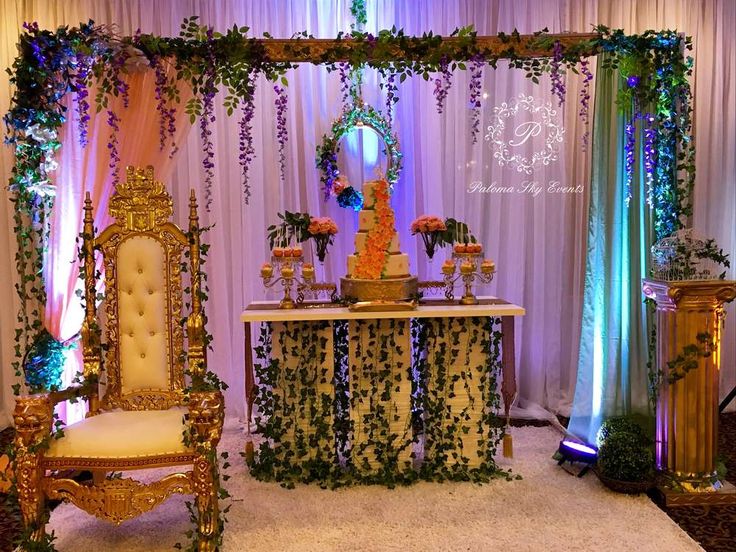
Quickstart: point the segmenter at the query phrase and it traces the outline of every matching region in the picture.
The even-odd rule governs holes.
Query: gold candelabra
[[[335,284],[329,283],[316,283],[315,268],[311,263],[305,263],[302,254],[288,256],[280,255],[272,255],[270,263],[266,263],[262,266],[260,274],[265,287],[269,290],[281,284],[283,291],[283,296],[279,304],[280,309],[293,309],[299,304],[303,303],[307,295],[318,295],[326,292],[330,292],[330,301],[334,302],[337,298],[337,288]],[[291,296],[294,291],[296,292],[296,300]]]
[[[454,299],[454,285],[458,280],[462,280],[464,287],[464,292],[459,304],[468,305],[474,305],[480,303],[473,293],[473,285],[475,281],[486,284],[492,281],[495,271],[495,264],[487,259],[480,262],[481,252],[453,252],[452,259],[446,260],[442,267],[443,279],[445,286],[445,296],[449,299]]]

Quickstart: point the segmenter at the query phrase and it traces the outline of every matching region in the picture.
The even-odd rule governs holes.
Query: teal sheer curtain
[[[594,442],[601,423],[606,417],[626,413],[648,413],[647,342],[647,311],[641,291],[641,278],[647,274],[649,253],[653,237],[650,210],[646,203],[645,178],[642,161],[641,140],[638,135],[631,202],[626,204],[625,144],[626,138],[625,127],[632,113],[621,112],[615,103],[618,88],[627,84],[617,71],[600,70],[604,55],[599,56],[595,100],[591,182],[583,311],[576,389],[568,432],[588,442]]]

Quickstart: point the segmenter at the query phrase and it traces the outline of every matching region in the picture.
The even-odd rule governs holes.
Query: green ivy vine
[[[505,429],[494,413],[502,406],[498,386],[501,336],[498,319],[473,318],[461,319],[366,320],[327,322],[294,322],[262,325],[255,352],[258,384],[256,425],[262,439],[249,471],[260,480],[277,481],[290,488],[299,483],[316,483],[329,488],[355,484],[408,485],[420,480],[486,482],[496,477],[513,478],[511,472],[499,469],[493,457]]]

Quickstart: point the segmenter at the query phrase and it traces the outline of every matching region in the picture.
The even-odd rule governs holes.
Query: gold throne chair
[[[217,447],[222,431],[224,404],[221,392],[206,385],[206,346],[201,296],[199,227],[196,198],[192,190],[189,207],[189,235],[170,221],[174,202],[161,183],[154,180],[152,166],[145,169],[127,168],[126,182],[120,182],[110,202],[110,214],[116,221],[95,238],[90,196],[85,199],[82,255],[85,293],[85,317],[82,329],[84,374],[83,384],[63,391],[18,398],[14,415],[16,430],[16,478],[23,521],[32,541],[42,541],[47,518],[46,499],[66,500],[96,517],[118,524],[152,509],[175,493],[193,494],[198,512],[198,550],[215,551],[219,537]],[[61,438],[51,438],[54,404],[72,397],[86,397],[90,409],[86,419],[66,427]],[[104,365],[105,385],[99,379],[102,368],[101,325],[97,321],[94,252],[102,252],[105,271],[104,323],[107,346]],[[148,484],[129,478],[109,477],[110,473],[172,466],[188,467]],[[185,352],[182,312],[182,255],[187,250],[192,309],[186,320],[187,348]],[[68,476],[76,470],[90,470],[93,481],[79,483]],[[192,387],[185,388],[185,364]]]

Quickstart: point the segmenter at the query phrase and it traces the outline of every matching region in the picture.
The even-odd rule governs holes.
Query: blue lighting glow
[[[573,449],[577,451],[588,455],[595,456],[597,455],[597,451],[592,447],[578,442],[567,440],[562,440],[562,447]]]

